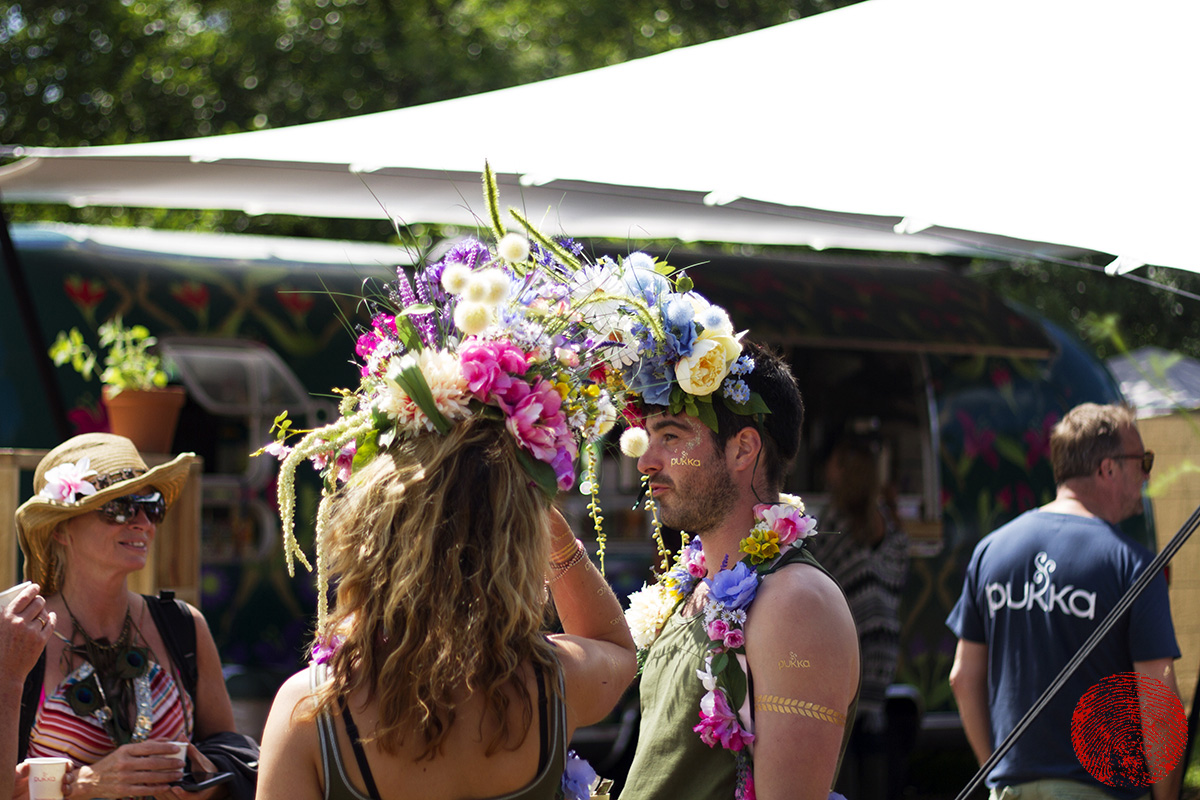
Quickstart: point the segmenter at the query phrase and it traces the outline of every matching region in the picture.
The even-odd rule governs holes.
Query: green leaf
[[[426,314],[437,311],[436,307],[430,304],[424,304],[418,303],[406,307],[397,314],[399,315],[406,316]]]
[[[366,465],[375,458],[379,451],[378,438],[379,434],[377,430],[372,430],[359,437],[357,444],[357,449],[352,464],[352,471],[356,471],[360,468]]]
[[[419,352],[423,349],[423,344],[415,327],[409,318],[402,314],[395,317],[395,324],[398,336],[408,351]]]
[[[410,364],[398,373],[395,377],[395,381],[428,417],[438,432],[444,435],[451,429],[451,424],[438,409],[431,392],[422,372],[416,364]]]
[[[714,658],[712,664],[712,673],[714,676],[718,675],[724,671],[728,665],[729,661],[728,653],[723,652]]]
[[[553,469],[549,464],[533,458],[525,450],[518,448],[517,454],[518,459],[531,478],[542,490],[552,500],[558,494],[557,477]]]
[[[397,435],[397,427],[394,426],[378,434],[378,447],[381,449],[385,449],[391,445],[395,440]]]
[[[719,422],[710,396],[699,398],[695,406],[697,412],[695,415],[707,426],[715,433],[718,432]]]
[[[727,397],[723,393],[721,396],[722,401],[727,408],[733,412],[742,415],[767,414],[772,413],[758,392],[752,392],[749,399],[746,403],[737,403]]]
[[[694,283],[690,277],[685,274],[681,274],[677,279],[675,285],[676,291],[683,293],[692,291],[694,287]]]

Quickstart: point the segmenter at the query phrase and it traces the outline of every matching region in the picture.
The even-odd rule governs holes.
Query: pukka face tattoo
[[[688,450],[681,451],[678,457],[671,457],[670,462],[671,466],[679,466],[700,467],[702,462],[698,459],[689,456]]]
[[[754,705],[755,711],[766,711],[804,716],[810,718],[843,726],[846,724],[846,716],[842,713],[815,703],[772,695],[763,695],[755,698]]]

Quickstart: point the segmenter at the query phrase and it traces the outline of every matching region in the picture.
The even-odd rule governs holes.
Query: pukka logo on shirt
[[[1056,609],[1066,615],[1089,620],[1095,618],[1096,593],[1076,588],[1071,584],[1061,587],[1055,585],[1050,577],[1056,568],[1056,562],[1044,550],[1034,557],[1035,574],[1032,583],[1024,581],[1023,592],[1018,600],[1011,581],[1005,583],[995,582],[986,585],[985,590],[990,618],[994,618],[997,611],[1003,609],[1033,611],[1035,604],[1048,613]]]

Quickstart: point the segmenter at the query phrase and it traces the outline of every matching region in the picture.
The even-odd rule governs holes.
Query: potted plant
[[[185,399],[182,387],[168,385],[168,376],[159,357],[152,350],[157,341],[143,325],[126,327],[119,316],[102,324],[98,329],[99,347],[106,350],[99,376],[103,385],[102,400],[107,412],[111,431],[131,439],[140,451],[148,453],[165,453],[170,450],[180,410]],[[61,366],[68,362],[87,380],[97,371],[98,357],[77,328],[59,333],[49,352],[55,364]]]

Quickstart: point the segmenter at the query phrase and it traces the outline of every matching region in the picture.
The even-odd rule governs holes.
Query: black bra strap
[[[342,714],[352,749],[365,785],[372,800],[381,800],[361,743],[358,730],[350,712],[348,705],[344,705]]]

